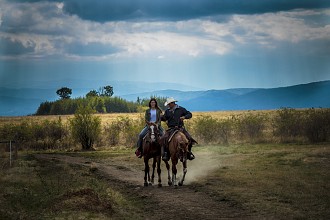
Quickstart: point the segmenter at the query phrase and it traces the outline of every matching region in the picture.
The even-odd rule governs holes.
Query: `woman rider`
[[[144,128],[142,130],[139,135],[139,138],[137,144],[137,149],[135,152],[135,153],[138,158],[141,158],[143,154],[142,149],[142,147],[143,137],[147,134],[148,130],[148,126],[153,125],[158,125],[158,128],[161,136],[162,136],[164,132],[162,127],[161,126],[161,117],[162,111],[158,106],[157,100],[155,98],[151,98],[149,102],[149,107],[146,111],[145,114],[145,118],[146,124]]]

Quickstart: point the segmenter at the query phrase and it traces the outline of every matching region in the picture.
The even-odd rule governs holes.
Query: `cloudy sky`
[[[70,80],[78,81],[94,80],[102,82],[109,81],[135,81],[180,83],[204,89],[248,88],[255,87],[267,88],[292,85],[330,79],[330,1],[325,0],[160,0],[26,0],[0,0],[0,87],[28,87],[37,81],[56,81],[65,83]]]

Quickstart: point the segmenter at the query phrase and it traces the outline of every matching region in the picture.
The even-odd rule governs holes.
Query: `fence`
[[[8,151],[9,151],[9,163],[10,167],[12,166],[14,158],[15,159],[17,159],[18,154],[18,150],[16,144],[15,146],[15,141],[11,141],[11,140],[9,141],[0,141],[0,148],[1,150],[4,149],[3,154],[5,158]],[[1,157],[3,157],[2,154]]]

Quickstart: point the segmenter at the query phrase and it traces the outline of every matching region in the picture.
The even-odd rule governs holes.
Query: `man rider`
[[[192,118],[192,113],[184,108],[176,104],[177,100],[176,100],[172,97],[166,99],[165,106],[169,107],[167,108],[164,114],[161,118],[162,121],[166,121],[169,129],[166,132],[163,138],[163,155],[162,159],[165,161],[169,160],[168,149],[168,139],[173,130],[177,128],[182,129],[182,131],[186,136],[189,141],[188,151],[187,158],[192,161],[195,157],[191,151],[192,145],[192,144],[197,143],[186,130],[184,127],[184,120]]]

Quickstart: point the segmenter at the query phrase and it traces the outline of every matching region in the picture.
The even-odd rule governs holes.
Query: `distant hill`
[[[155,91],[148,93],[144,93],[125,95],[123,97],[129,100],[133,100],[133,97],[150,97],[150,95],[155,95],[164,97],[168,96],[172,96],[178,100],[179,100],[178,104],[184,106],[192,111],[206,111],[229,110],[259,110],[276,109],[284,107],[295,108],[308,108],[317,107],[330,108],[330,81],[324,81],[318,82],[293,86],[267,89],[248,88],[221,90],[214,90],[200,91],[186,92],[175,90],[167,90]]]
[[[282,107],[299,108],[308,108],[317,107],[330,108],[330,81],[317,82],[286,87],[265,89],[257,88],[244,88],[221,90],[215,90],[183,91],[190,88],[187,86],[183,86],[179,84],[169,84],[159,83],[155,84],[147,83],[135,84],[131,82],[126,82],[116,83],[118,91],[114,85],[115,95],[130,101],[136,101],[137,97],[142,98],[148,98],[152,96],[168,97],[172,96],[178,100],[178,104],[183,106],[192,111],[207,111],[230,110],[254,110],[277,109]],[[46,89],[36,89],[32,88],[26,89],[16,89],[0,88],[0,116],[12,116],[32,114],[35,113],[40,103],[46,101],[53,101],[57,99],[56,90],[51,88]],[[73,97],[83,96],[92,88],[73,88]],[[172,89],[174,88],[180,88],[180,90]],[[160,90],[153,90],[156,88]]]

